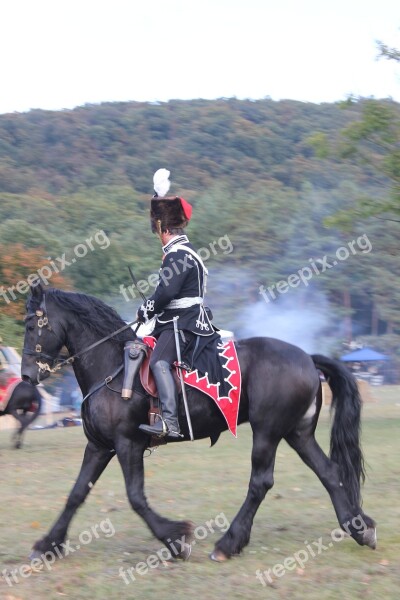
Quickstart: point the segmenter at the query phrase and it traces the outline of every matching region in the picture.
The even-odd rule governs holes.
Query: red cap
[[[192,205],[182,198],[180,198],[181,203],[184,214],[187,220],[190,221],[192,214]]]

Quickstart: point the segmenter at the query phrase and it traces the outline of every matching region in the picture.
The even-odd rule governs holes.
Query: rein
[[[137,323],[137,319],[136,319],[112,333],[95,342],[89,346],[71,356],[68,357],[60,362],[54,367],[54,371],[61,369],[64,365],[72,363],[76,358],[98,346],[105,342],[122,332],[129,328],[134,324]]]

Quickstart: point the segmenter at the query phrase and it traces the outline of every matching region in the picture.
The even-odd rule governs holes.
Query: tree
[[[358,112],[361,107],[360,117],[341,130],[342,140],[339,146],[339,155],[346,161],[352,161],[360,165],[368,172],[371,183],[375,180],[376,194],[372,197],[368,193],[360,197],[352,210],[340,211],[327,222],[332,225],[338,225],[345,229],[355,220],[364,220],[370,217],[398,221],[400,216],[400,109],[399,104],[391,100],[359,99],[349,97],[346,102],[342,103],[342,107]],[[381,41],[377,41],[377,47],[379,51],[378,58],[400,62],[400,51],[387,45]],[[328,144],[325,136],[321,133],[313,136],[310,142],[318,156],[326,156]]]
[[[385,44],[381,41],[377,41],[377,46],[380,52],[380,53],[378,57],[382,58],[386,58],[388,60],[393,60],[397,62],[400,62],[400,51],[393,47],[390,47]]]
[[[51,283],[52,287],[68,288],[70,284],[67,278],[60,274],[47,259],[47,253],[41,248],[35,248],[27,249],[21,243],[9,245],[0,245],[0,304],[2,314],[13,318],[17,321],[22,321],[25,311],[25,304],[27,295],[29,292],[29,284],[34,284],[40,276],[44,283]]]
[[[24,328],[23,324],[14,320],[13,318],[6,315],[2,311],[0,314],[0,342],[6,346],[10,346],[21,350],[23,342]]]
[[[360,101],[362,110],[361,118],[351,124],[342,131],[342,142],[339,151],[341,157],[346,161],[353,161],[363,167],[369,175],[370,183],[376,188],[373,198],[370,194],[360,195],[352,210],[340,211],[328,223],[344,227],[355,220],[365,220],[370,217],[375,217],[397,220],[400,215],[400,106],[394,101],[369,99]]]

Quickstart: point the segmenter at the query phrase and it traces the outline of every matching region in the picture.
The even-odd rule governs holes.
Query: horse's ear
[[[30,284],[30,289],[31,297],[36,299],[36,300],[40,302],[42,300],[44,292],[41,283],[40,279],[38,279],[37,282]]]

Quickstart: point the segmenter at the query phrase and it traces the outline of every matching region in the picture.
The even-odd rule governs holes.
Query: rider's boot
[[[171,371],[171,367],[169,363],[161,360],[155,363],[152,367],[152,371],[157,387],[162,413],[162,419],[160,419],[153,425],[147,425],[143,424],[139,426],[139,429],[152,435],[156,435],[162,437],[166,436],[171,439],[175,439],[183,437],[180,433],[180,429],[177,414],[177,405],[178,397],[176,385]]]

